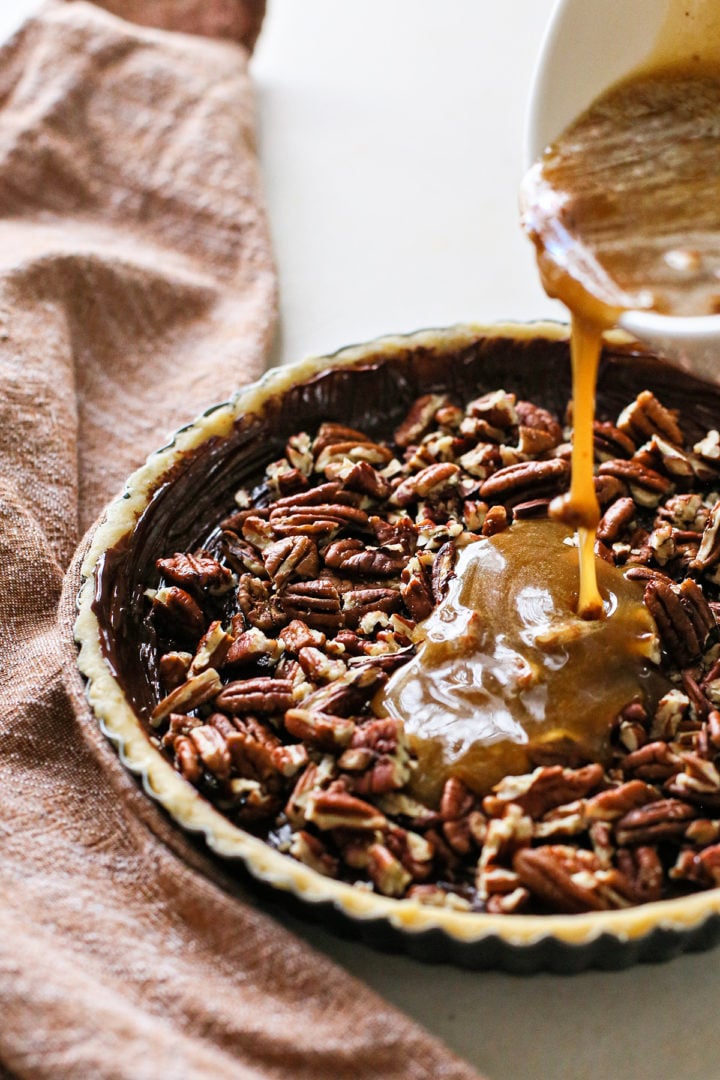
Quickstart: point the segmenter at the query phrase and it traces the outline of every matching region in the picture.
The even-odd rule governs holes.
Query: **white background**
[[[518,229],[516,194],[522,171],[522,128],[529,78],[552,0],[270,0],[270,13],[254,62],[260,122],[260,146],[282,290],[282,326],[275,359],[287,361],[381,334],[455,322],[563,315],[538,286],[531,249]],[[592,1077],[633,1077],[637,1080],[713,1080],[720,1075],[716,1033],[720,989],[719,952],[684,957],[660,966],[568,977],[465,972],[378,953],[288,917],[287,924],[419,1021],[492,1080],[581,1080]],[[0,4],[0,35],[9,32],[36,4],[31,0]]]

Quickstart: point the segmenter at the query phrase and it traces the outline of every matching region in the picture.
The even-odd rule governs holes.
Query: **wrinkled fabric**
[[[470,1078],[476,1074],[395,1010],[253,907],[234,878],[171,824],[124,769],[87,710],[71,630],[84,541],[73,561],[79,537],[130,471],[175,428],[259,373],[267,357],[275,318],[276,285],[259,183],[247,58],[261,15],[262,4],[111,1],[112,15],[84,2],[55,3],[27,24],[0,54],[0,820],[0,1075],[28,1078],[334,1078]],[[124,11],[156,25],[144,28],[115,16]],[[198,34],[165,32],[162,25]]]

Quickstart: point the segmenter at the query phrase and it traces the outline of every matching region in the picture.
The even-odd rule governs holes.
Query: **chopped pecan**
[[[278,598],[271,594],[269,583],[259,580],[252,575],[246,574],[241,576],[238,587],[237,596],[238,605],[245,618],[250,625],[268,634],[278,631],[288,621]]]
[[[385,466],[393,459],[392,451],[386,447],[368,440],[348,440],[340,442],[334,442],[330,445],[325,446],[316,458],[315,467],[318,472],[325,472],[329,466],[346,461],[355,462],[364,461],[371,465],[380,466]]]
[[[498,534],[506,529],[510,523],[507,510],[502,506],[493,506],[488,511],[484,519],[481,531],[483,537],[488,538]]]
[[[391,492],[391,486],[389,481],[366,461],[355,462],[351,461],[328,465],[325,471],[327,476],[332,479],[340,479],[347,490],[358,492],[377,500],[385,500]]]
[[[323,648],[326,643],[326,636],[320,631],[310,628],[306,623],[299,619],[294,619],[280,631],[279,640],[284,648],[290,653],[296,655],[302,648],[307,647]]]
[[[361,794],[376,795],[403,788],[410,775],[410,755],[402,721],[392,718],[377,718],[357,726],[349,743],[349,748],[339,761],[339,767],[353,772],[352,789]],[[349,769],[348,760],[357,767]]]
[[[627,435],[609,422],[595,421],[593,430],[594,434],[594,443],[596,459],[602,461],[620,458],[631,459],[636,450],[636,443]]]
[[[600,792],[587,800],[585,807],[585,812],[588,819],[609,822],[619,819],[635,808],[643,806],[660,798],[657,789],[639,779],[634,779]]]
[[[284,712],[294,704],[292,683],[287,680],[268,677],[257,677],[228,683],[217,696],[216,701],[217,707],[232,714],[254,713],[267,714]]]

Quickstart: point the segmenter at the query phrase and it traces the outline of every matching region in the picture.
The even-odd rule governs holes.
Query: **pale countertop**
[[[562,317],[562,310],[545,297],[537,281],[531,248],[517,228],[517,190],[522,171],[523,115],[533,63],[552,0],[445,0],[270,0],[269,17],[253,63],[258,93],[261,156],[282,290],[282,325],[276,358],[284,362],[389,332],[468,321]],[[720,983],[720,951],[620,972],[524,977],[424,965],[339,939],[317,927],[287,917],[290,927],[409,1014],[492,1080],[568,1080],[627,1076],[639,1080],[713,1080],[720,1074],[715,1041]],[[0,37],[10,31],[38,4],[33,0],[0,5]]]

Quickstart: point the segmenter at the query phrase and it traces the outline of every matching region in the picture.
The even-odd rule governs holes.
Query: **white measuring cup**
[[[624,77],[647,65],[660,65],[692,56],[720,60],[720,3],[716,0],[558,0],[546,31],[532,85],[526,125],[526,162],[529,167],[550,143],[603,92]],[[620,317],[620,327],[685,370],[714,381],[720,378],[720,316],[670,317],[647,311],[627,311]]]

